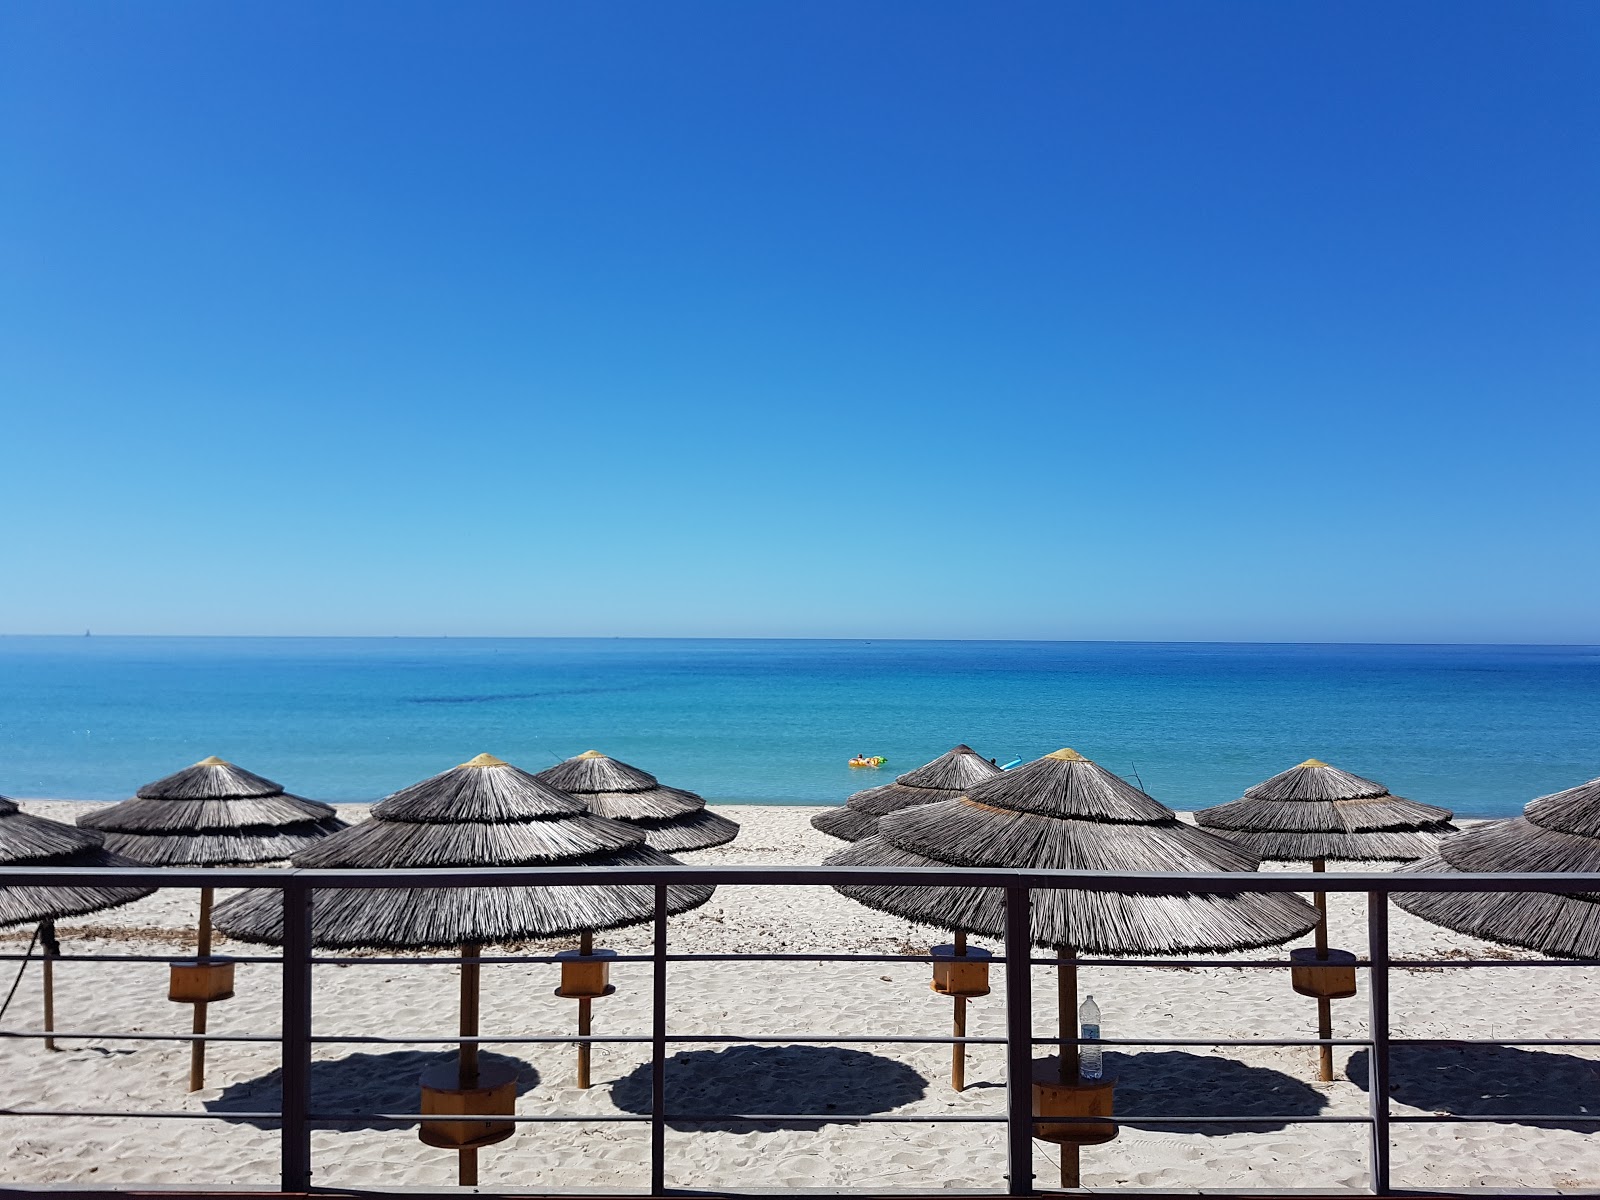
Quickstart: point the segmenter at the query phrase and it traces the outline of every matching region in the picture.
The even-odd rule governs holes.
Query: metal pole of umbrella
[[[952,1047],[952,1087],[957,1093],[965,1089],[965,1043],[957,1042]],[[957,994],[953,1001],[953,1033],[956,1038],[965,1038],[967,1025],[967,999],[965,995]],[[963,931],[957,931],[954,936],[955,957],[964,958],[967,952],[967,934]]]
[[[1330,1082],[1333,1078],[1333,1047],[1325,1042],[1332,1037],[1331,998],[1320,995],[1317,999],[1318,1015],[1318,1036],[1324,1043],[1318,1047],[1319,1059],[1319,1079],[1324,1082]],[[1327,904],[1326,893],[1318,890],[1314,895],[1314,904],[1319,914],[1314,936],[1316,955],[1319,960],[1328,960]],[[1311,868],[1314,873],[1322,873],[1326,871],[1325,859],[1312,859]]]
[[[476,961],[482,954],[482,946],[478,943],[465,943],[460,947],[463,960],[460,981],[460,1033],[463,1039],[478,1037],[480,1020],[480,963]],[[458,1064],[458,1087],[464,1091],[478,1087],[479,1080],[479,1050],[477,1041],[460,1042]],[[476,1145],[458,1149],[458,1182],[460,1186],[476,1186],[478,1182],[478,1151]]]
[[[1061,1084],[1072,1084],[1077,1080],[1079,1069],[1079,1051],[1075,1040],[1078,1003],[1078,981],[1074,949],[1068,946],[1057,947],[1058,1073]],[[1069,1141],[1060,1146],[1060,1185],[1064,1188],[1078,1188],[1080,1184],[1080,1145]]]

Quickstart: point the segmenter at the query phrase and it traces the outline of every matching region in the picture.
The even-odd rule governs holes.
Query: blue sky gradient
[[[0,10],[0,427],[8,518],[0,524],[0,632],[793,636],[1600,642],[1595,450],[1600,428],[1600,7],[1582,3],[1067,3],[299,4],[13,3]]]

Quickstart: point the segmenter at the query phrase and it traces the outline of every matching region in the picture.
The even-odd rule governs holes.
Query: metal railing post
[[[650,1189],[652,1195],[659,1196],[665,1191],[665,1087],[667,1020],[667,886],[658,883],[655,887],[653,962],[652,1026],[651,1182]]]
[[[310,1187],[312,1171],[309,1121],[312,1016],[311,897],[308,887],[290,878],[283,886],[282,1005],[281,1191],[306,1192]]]
[[[1390,1188],[1390,1094],[1389,993],[1388,892],[1370,891],[1367,895],[1369,956],[1369,1032],[1372,1044],[1369,1052],[1370,1154],[1370,1185],[1374,1194],[1387,1194]]]
[[[1008,1194],[1014,1196],[1033,1195],[1032,1035],[1031,982],[1030,892],[1024,887],[1006,887],[1004,954],[1006,958],[1005,993],[1006,1007]]]

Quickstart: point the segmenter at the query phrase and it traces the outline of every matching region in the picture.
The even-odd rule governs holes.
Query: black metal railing
[[[322,1113],[311,1106],[311,1054],[315,1044],[520,1044],[631,1043],[651,1046],[649,1114],[517,1114],[493,1119],[527,1123],[649,1123],[651,1196],[667,1193],[665,1131],[669,1122],[1006,1123],[1007,1168],[1002,1195],[1033,1195],[1042,1190],[1034,1173],[1034,1129],[1041,1119],[1057,1125],[1073,1117],[1035,1118],[1032,1111],[1033,1054],[1037,1045],[1082,1045],[1081,1038],[1034,1036],[1031,971],[1005,970],[1003,1037],[802,1034],[773,1036],[668,1032],[668,965],[675,962],[934,962],[929,955],[841,954],[669,954],[666,896],[669,883],[776,887],[907,884],[1003,888],[1006,905],[1002,951],[991,963],[1055,967],[1058,959],[1035,957],[1028,934],[1032,890],[1131,891],[1148,894],[1276,892],[1366,893],[1368,960],[1355,965],[1368,976],[1368,1035],[1363,1038],[1278,1038],[1098,1039],[1102,1047],[1354,1047],[1368,1050],[1366,1115],[1222,1114],[1148,1118],[1164,1126],[1262,1126],[1292,1124],[1360,1124],[1369,1127],[1369,1194],[1390,1195],[1391,1125],[1402,1123],[1448,1122],[1591,1125],[1600,1131],[1600,1117],[1592,1114],[1392,1113],[1389,1056],[1393,1046],[1600,1046],[1600,1038],[1463,1039],[1390,1036],[1390,972],[1404,967],[1600,967],[1597,961],[1542,958],[1392,960],[1389,951],[1388,903],[1391,892],[1600,892],[1600,874],[1209,873],[1180,874],[937,868],[676,866],[666,867],[564,867],[401,870],[0,867],[0,885],[129,884],[175,888],[246,887],[280,889],[285,910],[282,955],[228,955],[235,962],[282,964],[282,1014],[280,1034],[153,1034],[134,1031],[0,1030],[0,1037],[146,1041],[281,1042],[282,1099],[277,1112],[146,1111],[0,1107],[0,1117],[110,1117],[136,1119],[272,1120],[280,1125],[280,1191],[290,1193],[313,1191],[311,1128],[359,1121],[416,1124],[424,1113]],[[651,885],[656,896],[651,953],[617,956],[610,961],[651,963],[653,988],[649,1034],[397,1037],[312,1034],[312,974],[318,965],[462,963],[503,964],[557,963],[553,955],[342,957],[312,953],[312,891],[316,888],[441,888],[471,886],[559,886],[597,883]],[[682,1043],[998,1045],[1006,1049],[1005,1114],[675,1113],[667,1108],[667,1047]],[[1289,968],[1288,958],[1164,957],[1147,959],[1078,958],[1077,967]],[[205,1190],[225,1181],[196,1179],[191,1186],[92,1188],[104,1195]],[[67,955],[57,961],[172,962],[175,955]],[[363,1187],[364,1196],[404,1192]],[[619,1189],[604,1195],[637,1196],[639,1192]],[[1169,1196],[1211,1194],[1168,1190]],[[715,1191],[709,1180],[692,1191]]]

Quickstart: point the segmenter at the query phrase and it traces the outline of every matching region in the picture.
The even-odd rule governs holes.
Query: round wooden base
[[[954,945],[938,945],[930,948],[929,954],[934,958],[931,990],[943,996],[973,998],[987,995],[991,992],[988,981],[991,952],[977,947],[968,947],[963,954],[957,955]]]
[[[596,993],[570,993],[559,987],[553,991],[553,995],[564,998],[581,999],[594,999],[608,997],[616,992],[616,986],[607,984],[603,991]]]
[[[514,1114],[517,1077],[514,1069],[502,1063],[480,1064],[477,1085],[469,1088],[459,1087],[459,1066],[454,1061],[430,1067],[421,1077],[421,1113],[446,1117]],[[516,1132],[516,1122],[504,1120],[441,1120],[422,1121],[417,1134],[426,1145],[448,1149],[480,1148],[506,1140]]]

